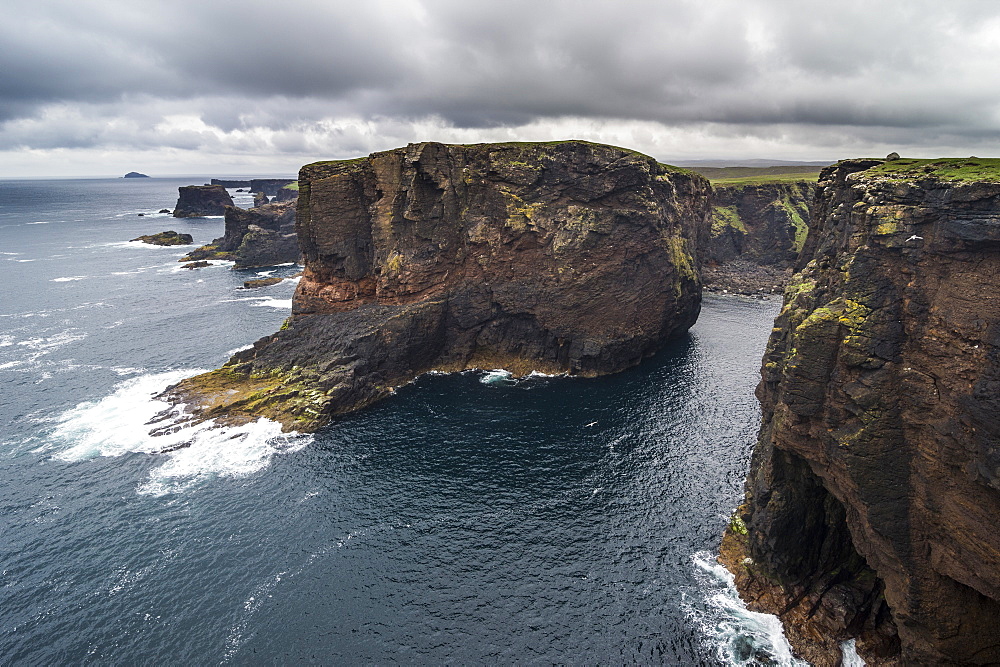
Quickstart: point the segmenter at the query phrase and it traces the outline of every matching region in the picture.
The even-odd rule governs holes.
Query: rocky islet
[[[306,267],[293,301],[293,315],[283,330],[237,355],[223,368],[185,381],[166,392],[171,401],[186,404],[195,417],[244,420],[266,415],[290,428],[309,431],[392,393],[393,389],[426,371],[504,367],[520,375],[536,371],[594,376],[633,366],[694,323],[699,310],[700,290],[696,251],[708,221],[710,184],[703,178],[625,149],[574,141],[548,143],[461,145],[421,143],[355,160],[315,163],[300,170],[297,229]]]

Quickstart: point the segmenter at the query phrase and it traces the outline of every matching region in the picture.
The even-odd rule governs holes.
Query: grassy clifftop
[[[889,161],[866,170],[865,176],[898,181],[932,178],[938,180],[952,182],[1000,182],[1000,158],[949,158],[919,159],[903,158]]]

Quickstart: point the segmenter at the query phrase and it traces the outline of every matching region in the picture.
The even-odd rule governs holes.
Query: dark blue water
[[[777,303],[709,297],[696,328],[640,368],[597,380],[533,377],[516,382],[496,372],[422,377],[389,400],[312,436],[281,435],[271,423],[183,434],[194,446],[162,456],[163,442],[148,436],[142,424],[161,407],[150,396],[178,378],[223,363],[230,353],[277,329],[288,314],[295,280],[254,291],[240,289],[243,281],[262,274],[291,276],[299,266],[235,272],[225,262],[196,271],[178,268],[183,250],[127,242],[136,235],[172,229],[193,235],[198,245],[222,234],[222,219],[178,220],[154,212],[174,205],[178,186],[207,180],[0,181],[0,476],[0,662],[11,663],[483,663],[787,664],[790,659],[773,619],[744,611],[712,557],[728,516],[738,502],[760,413],[752,392]]]

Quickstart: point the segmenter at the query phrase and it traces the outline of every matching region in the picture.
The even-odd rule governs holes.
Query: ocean
[[[723,529],[740,498],[760,415],[754,392],[764,346],[780,302],[707,295],[696,327],[640,367],[599,379],[532,376],[521,380],[493,370],[422,376],[385,401],[312,435],[286,434],[267,421],[239,428],[193,428],[155,439],[144,424],[163,407],[154,394],[181,378],[222,364],[229,355],[277,329],[290,312],[297,265],[235,271],[228,261],[189,271],[176,261],[188,248],[153,247],[128,239],[169,229],[192,235],[199,246],[222,234],[222,218],[176,219],[156,211],[175,204],[178,186],[207,182],[199,178],[0,181],[0,664],[418,663],[795,665],[776,618],[746,611],[715,556]],[[290,277],[271,287],[245,291],[242,281],[263,276]],[[250,196],[240,193],[236,204],[249,207]]]

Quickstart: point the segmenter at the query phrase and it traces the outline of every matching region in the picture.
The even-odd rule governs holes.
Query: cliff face
[[[256,193],[262,193],[268,197],[272,197],[278,194],[281,189],[290,184],[295,183],[296,179],[290,178],[285,178],[281,179],[251,179],[249,187],[250,191]]]
[[[224,215],[225,207],[234,205],[233,200],[224,187],[220,185],[207,185],[205,186],[183,186],[179,188],[179,197],[172,216],[181,218]]]
[[[837,664],[837,642],[854,636],[868,664],[997,664],[1000,658],[1000,449],[1000,162],[970,159],[946,161],[848,160],[822,171],[803,260],[809,260],[790,285],[767,350],[758,393],[765,416],[747,484],[746,499],[723,539],[722,559],[736,575],[738,588],[752,607],[780,614],[795,650],[816,664]]]
[[[180,260],[184,262],[211,259],[234,260],[236,269],[268,266],[299,261],[301,257],[295,230],[296,204],[293,200],[277,204],[270,204],[248,210],[229,206],[225,210],[225,235],[193,251]]]
[[[815,191],[815,184],[807,181],[753,183],[713,183],[713,202],[711,236],[703,257],[709,262],[724,263],[739,258],[758,263],[786,267],[793,264],[803,246],[809,227],[809,206]]]
[[[237,355],[223,369],[184,381],[170,392],[174,400],[187,403],[197,415],[239,419],[265,415],[301,430],[315,429],[339,415],[391,394],[393,388],[431,369],[506,368],[521,375],[532,370],[589,375],[614,372],[633,365],[694,323],[700,307],[700,288],[694,254],[707,226],[709,184],[703,177],[666,166],[631,151],[581,141],[537,144],[489,144],[462,146],[422,143],[356,160],[311,164],[301,169],[297,227],[306,267],[293,302],[293,315],[285,329]]]

